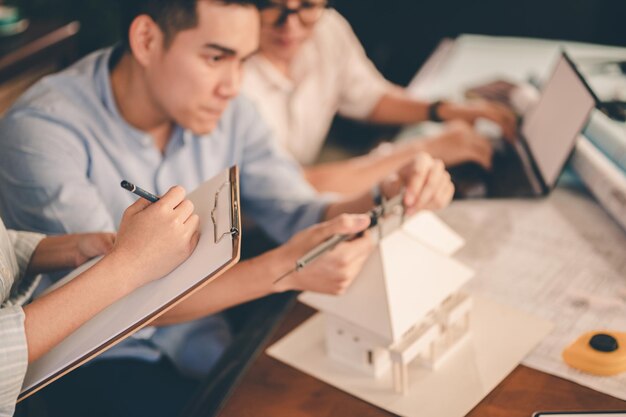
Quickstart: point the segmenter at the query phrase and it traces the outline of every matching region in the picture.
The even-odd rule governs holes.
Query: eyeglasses
[[[290,8],[284,3],[270,0],[262,9],[262,19],[265,23],[277,26],[283,25],[291,14],[296,14],[299,18],[302,24],[306,26],[310,26],[318,21],[322,15],[324,10],[329,6],[327,1],[302,1],[297,8]]]

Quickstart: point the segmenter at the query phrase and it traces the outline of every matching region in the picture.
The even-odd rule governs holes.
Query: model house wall
[[[450,257],[457,250],[463,245],[463,240],[437,217],[428,211],[413,217],[402,223],[399,216],[384,220],[378,231],[380,239],[377,248],[366,262],[362,271],[345,294],[336,296],[313,293],[302,293],[300,300],[324,313],[326,322],[326,342],[328,354],[338,361],[358,369],[371,376],[380,376],[389,370],[391,364],[390,349],[407,344],[407,340],[416,338],[421,330],[432,327],[427,336],[439,338],[430,358],[435,359],[452,343],[462,335],[470,303],[459,292],[463,286],[473,275],[473,271]],[[404,358],[417,355],[414,347],[409,354],[404,354]],[[457,329],[444,337],[445,331]],[[425,358],[426,352],[418,351]]]

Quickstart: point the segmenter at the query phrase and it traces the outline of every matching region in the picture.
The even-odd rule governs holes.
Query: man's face
[[[261,49],[263,53],[288,62],[295,57],[302,45],[311,37],[317,21],[323,12],[326,4],[326,0],[270,0],[270,6],[261,11],[262,24],[261,31]],[[281,8],[286,8],[293,11],[298,10],[298,13],[291,13],[285,18],[279,19]]]
[[[179,125],[198,134],[210,133],[216,126],[229,101],[238,94],[242,75],[242,64],[259,49],[260,18],[258,10],[252,6],[226,5],[204,0],[197,3],[198,25],[194,28],[178,32],[167,47],[164,45],[156,51],[146,68],[146,81],[153,100],[164,114]]]

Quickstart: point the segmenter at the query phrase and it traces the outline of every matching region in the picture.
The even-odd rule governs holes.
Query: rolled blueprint
[[[585,138],[581,136],[578,140],[571,162],[573,168],[590,191],[607,212],[626,230],[626,174],[621,170],[589,141]]]
[[[594,110],[589,122],[583,134],[624,173],[626,173],[626,124],[615,121],[610,118],[598,110]]]

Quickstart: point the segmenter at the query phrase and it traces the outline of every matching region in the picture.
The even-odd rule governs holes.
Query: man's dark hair
[[[229,5],[240,5],[261,8],[268,0],[120,0],[121,12],[121,19],[122,41],[125,49],[129,50],[129,30],[132,23],[136,17],[144,14],[149,16],[159,25],[165,36],[165,44],[168,45],[177,33],[183,30],[194,28],[198,24],[197,5],[199,1],[211,1],[222,4]]]

